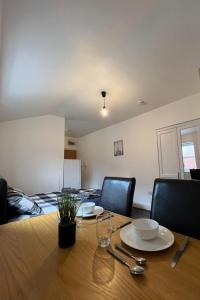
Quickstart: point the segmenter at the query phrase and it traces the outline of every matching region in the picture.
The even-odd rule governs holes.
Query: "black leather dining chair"
[[[200,180],[200,169],[190,169],[190,174],[192,179]]]
[[[150,217],[155,220],[159,222],[159,224],[179,233],[200,239],[200,181],[194,180],[163,179],[156,179],[154,183],[154,188],[153,192],[152,201],[151,212]]]
[[[135,178],[131,178],[111,177],[105,177],[103,182],[102,189],[101,198],[99,204],[100,205],[105,209],[119,214],[127,216],[131,216],[133,198],[135,187],[136,182]]]

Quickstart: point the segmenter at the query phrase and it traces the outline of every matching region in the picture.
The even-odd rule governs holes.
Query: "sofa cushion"
[[[7,183],[5,179],[1,177],[0,178],[0,224],[2,224],[7,223],[8,219],[8,211],[7,194]]]
[[[9,216],[14,216],[20,214],[38,215],[41,214],[42,209],[40,208],[36,202],[35,202],[29,197],[21,191],[13,188],[12,187],[8,187],[7,191],[8,207],[9,212]]]

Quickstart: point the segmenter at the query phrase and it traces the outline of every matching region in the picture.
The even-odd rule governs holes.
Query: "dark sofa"
[[[4,178],[0,177],[0,224],[3,224],[14,221],[18,221],[38,216],[44,214],[50,213],[57,210],[57,199],[60,192],[42,193],[29,196],[18,190],[14,189],[8,185],[7,181]],[[31,202],[32,207],[29,206]]]
[[[29,215],[17,212],[15,209],[8,204],[8,196],[7,198],[8,186],[7,182],[4,178],[0,177],[0,224],[4,224],[9,222],[12,221],[17,221],[22,219],[25,218],[36,216],[37,215]],[[44,213],[50,213],[52,205],[57,206],[57,195],[61,193],[59,192],[55,192],[51,193],[41,194],[36,194],[28,197],[32,199],[42,210],[42,214]],[[99,190],[92,193],[88,193],[87,197],[87,201],[94,201],[97,206],[100,199],[100,190]],[[69,192],[73,193],[72,189],[71,189],[65,192]],[[81,191],[77,190],[76,192],[77,194]],[[43,206],[45,207],[46,211],[45,212]],[[50,209],[50,211],[48,212],[47,210]],[[87,192],[87,190],[84,191]]]
[[[7,183],[5,179],[1,177],[0,178],[0,224],[4,224],[7,223],[9,218],[8,213],[8,209],[7,192]]]

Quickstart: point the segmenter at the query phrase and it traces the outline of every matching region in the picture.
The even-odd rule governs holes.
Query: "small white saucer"
[[[168,248],[173,245],[174,241],[174,236],[172,232],[166,228],[162,226],[159,226],[158,233],[157,237],[151,240],[142,240],[137,234],[132,224],[129,225],[121,229],[120,233],[120,237],[123,242],[127,245],[135,249],[145,251],[160,251]]]
[[[82,216],[82,211],[81,206],[79,209],[76,215],[78,217],[82,217],[84,218],[96,216],[98,214],[102,213],[104,211],[103,207],[97,206],[96,205],[93,213],[87,213],[89,214],[84,213]]]

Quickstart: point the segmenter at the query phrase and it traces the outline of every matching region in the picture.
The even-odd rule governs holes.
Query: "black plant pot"
[[[58,239],[59,247],[64,248],[72,246],[75,242],[76,238],[76,222],[74,222],[74,223],[62,225],[63,224],[59,224],[58,229]]]

